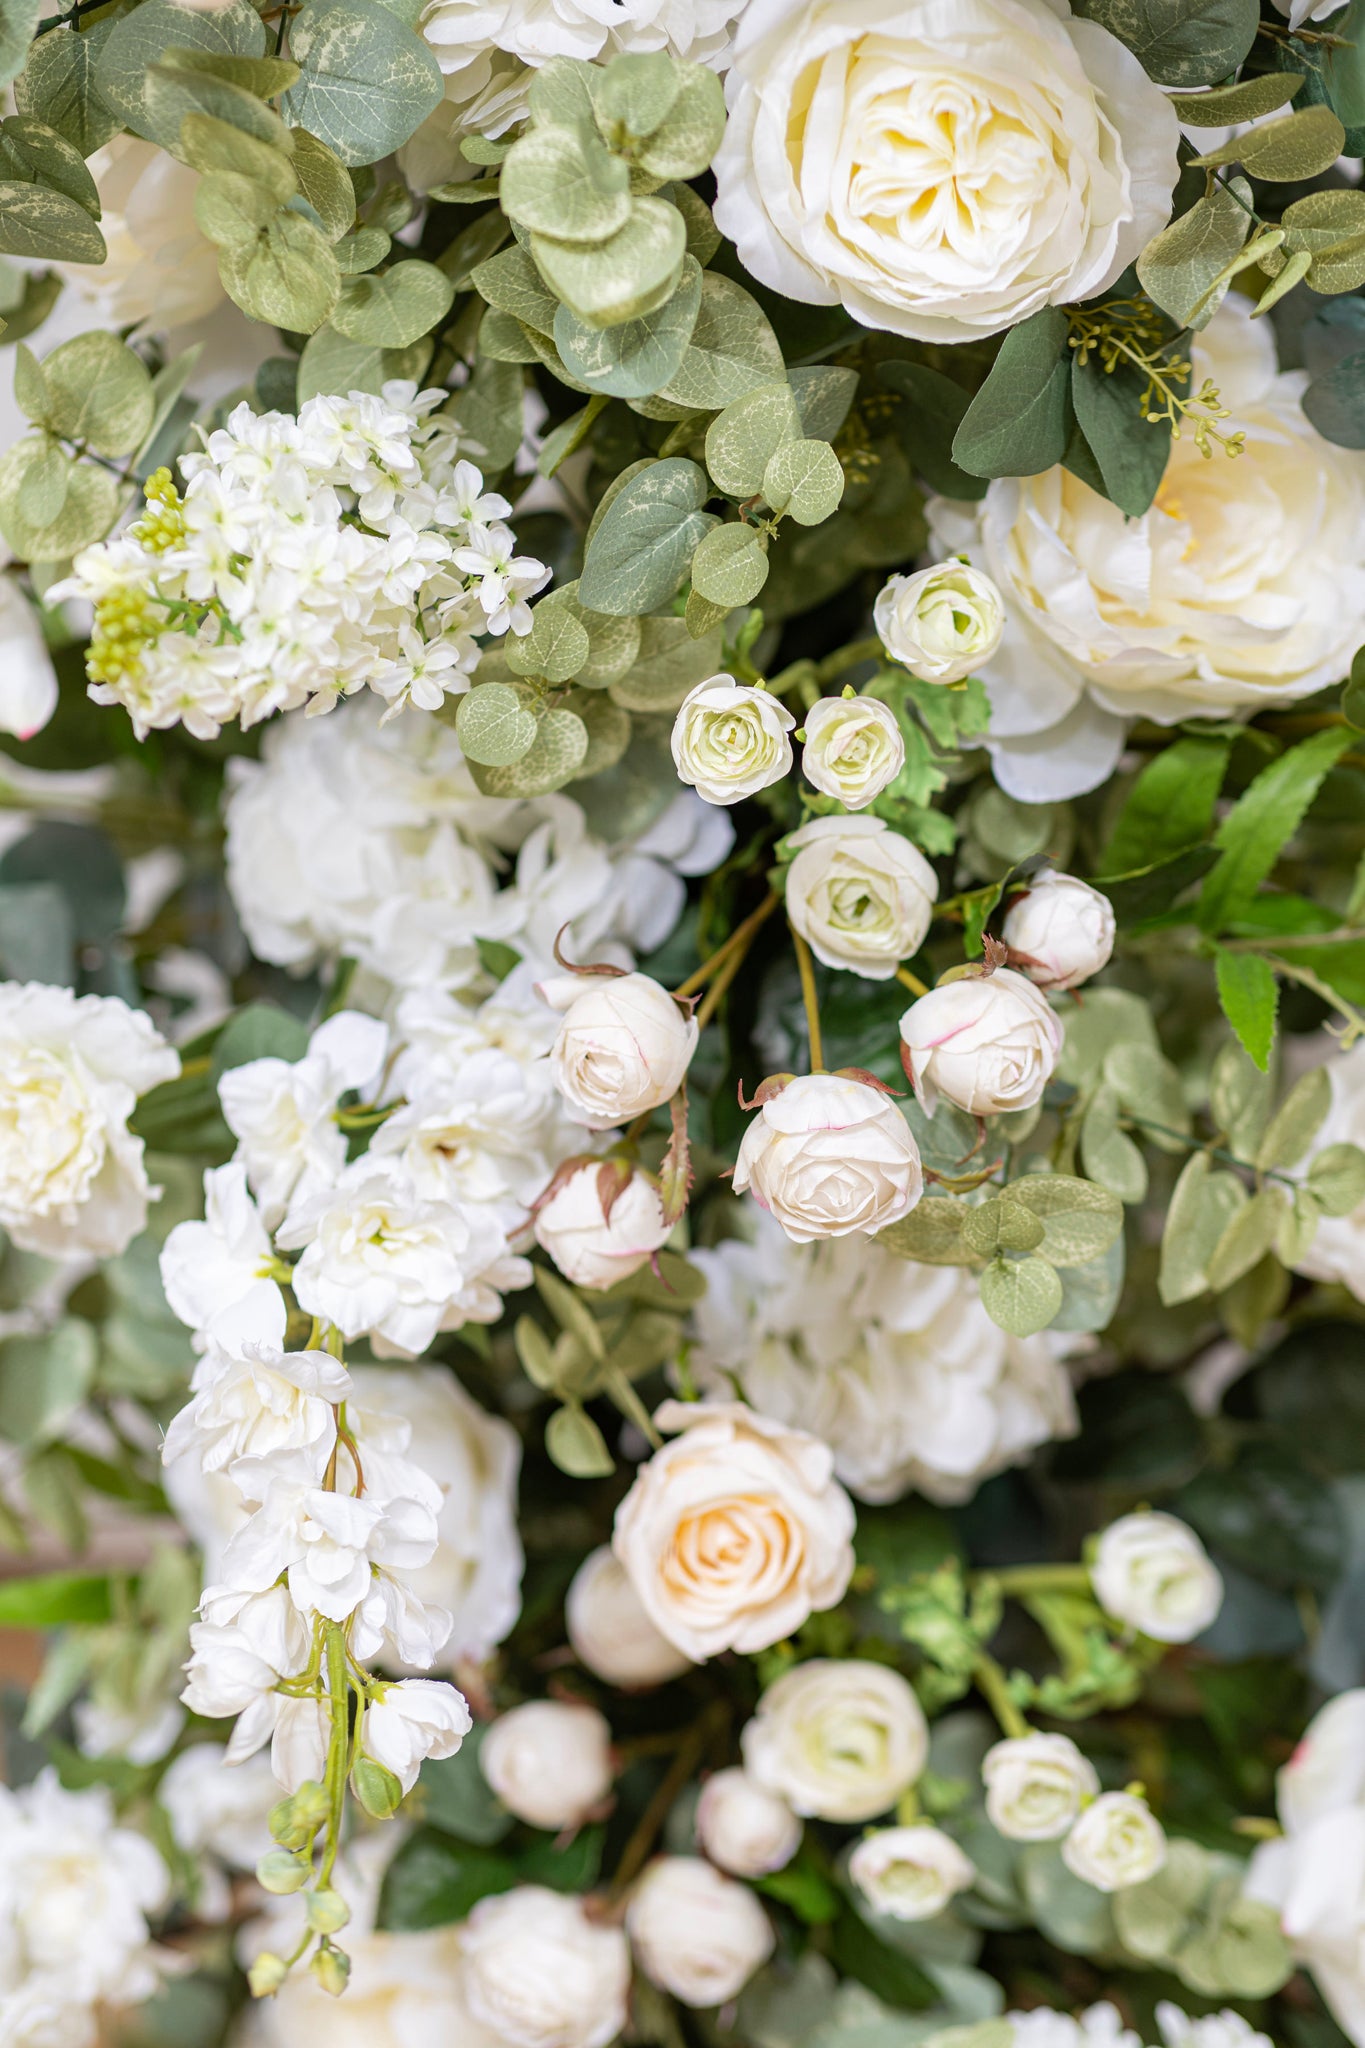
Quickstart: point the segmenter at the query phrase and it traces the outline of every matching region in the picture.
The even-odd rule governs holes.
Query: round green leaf
[[[588,748],[577,772],[580,778],[595,775],[616,765],[623,757],[630,742],[632,727],[630,715],[606,695],[575,690],[569,708],[583,723],[588,735]]]
[[[765,468],[762,485],[763,495],[776,512],[786,514],[804,526],[820,525],[838,508],[845,486],[844,472],[829,442],[801,438],[779,446]]]
[[[608,326],[643,318],[666,302],[681,281],[686,239],[682,217],[676,208],[661,199],[645,197],[630,202],[629,217],[617,232],[603,242],[574,244],[534,234],[531,251],[550,288],[588,325]]]
[[[107,252],[104,236],[86,209],[71,196],[23,181],[0,180],[0,253],[43,260],[95,264],[104,262]]]
[[[1021,1204],[1015,1202],[1006,1194],[968,1208],[962,1220],[962,1237],[965,1246],[977,1256],[988,1259],[1000,1252],[1027,1252],[1035,1250],[1044,1240],[1044,1228],[1040,1220]]]
[[[537,736],[537,721],[533,712],[526,708],[516,690],[506,684],[494,682],[477,686],[459,699],[456,720],[457,735],[467,759],[485,766],[507,766],[522,760],[529,752]]]
[[[981,1303],[998,1326],[1017,1337],[1033,1336],[1047,1327],[1063,1301],[1062,1282],[1050,1264],[1042,1257],[1030,1256],[1015,1260],[996,1259],[980,1274]]]
[[[702,299],[691,341],[678,371],[659,395],[683,407],[701,411],[717,411],[752,389],[785,377],[785,366],[781,350],[770,324],[753,296],[730,279],[708,272],[703,279]]]
[[[534,744],[521,759],[509,765],[489,768],[477,765],[474,780],[485,794],[506,797],[529,797],[546,794],[565,785],[579,773],[588,750],[588,732],[583,720],[571,711],[561,708],[542,713],[539,719]]]
[[[101,51],[94,78],[101,98],[133,132],[168,145],[177,141],[180,116],[169,134],[158,134],[147,105],[147,71],[173,46],[211,53],[258,57],[266,52],[266,30],[249,0],[226,0],[226,4],[202,12],[176,4],[176,0],[144,0],[118,21]]]
[[[151,425],[155,404],[151,376],[138,357],[112,334],[95,330],[62,344],[44,359],[42,366],[47,396],[47,422],[61,437],[83,442],[102,455],[122,456],[139,447]]]
[[[579,319],[566,304],[558,306],[553,323],[555,344],[568,367],[592,390],[623,398],[645,397],[661,389],[676,372],[688,348],[701,305],[703,273],[695,258],[686,254],[678,286],[663,304],[643,317],[607,327],[593,326]]]
[[[720,488],[736,498],[745,498],[758,494],[763,488],[765,473],[774,454],[785,442],[802,438],[802,423],[794,392],[785,379],[747,392],[717,415],[707,430],[705,446],[708,471]]]
[[[631,140],[652,136],[678,99],[683,86],[683,69],[665,52],[617,54],[602,72],[590,75],[596,116],[603,135],[616,147],[625,147]]]
[[[509,217],[531,230],[571,243],[599,243],[619,232],[631,215],[628,167],[611,154],[596,132],[582,125],[535,127],[514,145],[501,170],[500,203]]]
[[[690,573],[693,590],[710,603],[730,609],[749,603],[757,596],[768,576],[768,558],[758,531],[744,522],[717,526],[703,536],[693,556]]]
[[[18,488],[17,509],[18,518],[31,528],[40,529],[49,526],[59,518],[67,499],[70,475],[75,463],[56,441],[48,442],[45,452],[27,468]]]
[[[444,82],[440,68],[426,44],[399,16],[375,0],[308,0],[292,21],[290,51],[302,71],[298,82],[285,97],[284,110],[291,124],[305,128],[327,146],[344,166],[372,165],[407,141],[443,98]]]
[[[425,339],[404,350],[387,350],[346,340],[325,323],[308,340],[299,359],[296,394],[299,405],[317,394],[361,390],[379,395],[385,382],[395,379],[411,379],[420,382],[430,362],[432,344]]]
[[[335,242],[349,231],[355,219],[355,189],[346,168],[325,144],[304,129],[296,127],[292,131],[294,143],[293,167],[302,193],[316,213],[329,240]]]
[[[614,1469],[614,1463],[598,1426],[582,1408],[565,1406],[555,1411],[546,1426],[545,1439],[547,1454],[560,1469],[573,1478],[607,1477]]]
[[[330,322],[347,339],[389,348],[406,347],[437,326],[449,310],[454,296],[452,283],[438,267],[419,260],[406,260],[395,265],[383,274],[346,277]]]
[[[251,246],[225,248],[220,255],[220,271],[225,289],[249,316],[271,326],[302,333],[313,333],[330,315],[340,295],[341,277],[330,245],[317,229],[299,214],[285,211],[277,214]]]
[[[1329,1216],[1348,1216],[1365,1201],[1365,1151],[1353,1144],[1344,1142],[1327,1146],[1312,1159],[1307,1172],[1307,1185],[1319,1206]]]
[[[518,674],[541,676],[553,683],[564,683],[574,678],[588,658],[590,644],[588,631],[577,615],[577,605],[559,592],[543,600],[534,608],[531,632],[521,639],[509,635],[502,649],[509,666]]]
[[[184,119],[193,112],[207,113],[268,146],[288,150],[290,132],[279,116],[254,94],[228,82],[176,64],[168,58],[148,67],[144,90],[145,124],[154,139],[173,153],[180,154],[180,134]]]
[[[283,131],[288,144],[288,149],[251,135],[212,114],[197,109],[186,114],[180,128],[179,150],[185,161],[205,175],[226,172],[250,178],[270,191],[277,204],[282,204],[298,192],[298,181],[291,159],[293,143],[288,130]]]
[[[687,180],[707,170],[723,136],[725,127],[725,100],[720,78],[701,64],[689,64],[682,68],[681,86],[666,116],[637,152],[636,160],[642,169],[659,178]]]
[[[222,171],[201,181],[195,193],[194,208],[196,222],[204,236],[219,248],[233,249],[252,246],[279,211],[279,203],[270,190],[253,179],[228,171]]]

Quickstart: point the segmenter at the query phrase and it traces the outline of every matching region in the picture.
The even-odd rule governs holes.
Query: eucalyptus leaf
[[[720,489],[737,498],[748,498],[761,492],[768,463],[783,443],[804,438],[803,423],[794,391],[785,378],[747,392],[719,413],[707,429],[705,441],[707,468]]]
[[[295,332],[312,333],[326,321],[338,303],[342,281],[330,243],[301,215],[284,211],[275,215],[252,243],[221,250],[220,269],[225,289],[251,318]]]
[[[431,342],[421,341],[404,350],[390,350],[347,340],[325,322],[308,340],[299,359],[296,396],[299,404],[320,393],[361,390],[379,395],[384,383],[395,379],[410,379],[420,382],[430,358]]]
[[[781,349],[769,322],[752,296],[732,280],[709,272],[703,277],[701,303],[691,341],[677,372],[662,389],[662,396],[687,408],[703,411],[719,410],[759,385],[770,383],[786,374]]]
[[[1180,121],[1187,126],[1225,126],[1254,121],[1290,102],[1304,82],[1303,75],[1289,71],[1274,71],[1206,91],[1171,94],[1171,101]]]
[[[675,712],[689,690],[698,682],[717,672],[721,657],[721,633],[714,627],[700,636],[693,634],[684,618],[666,616],[640,619],[637,653],[626,672],[608,685],[612,700],[627,711],[659,714]]]
[[[1058,1268],[1080,1267],[1101,1256],[1123,1234],[1123,1206],[1116,1194],[1091,1182],[1057,1174],[1029,1174],[1009,1184],[1010,1201],[1027,1208],[1039,1220],[1043,1231],[1037,1243],[1041,1255]]]
[[[1198,165],[1211,168],[1238,162],[1252,177],[1275,182],[1300,182],[1328,169],[1342,152],[1346,140],[1343,125],[1329,107],[1317,104],[1251,130],[1192,160]]]
[[[491,682],[472,689],[459,699],[456,728],[466,758],[485,766],[500,766],[513,764],[528,754],[536,740],[537,722],[534,712],[526,708],[518,692],[506,684]]]
[[[581,601],[590,609],[616,616],[645,613],[668,601],[682,582],[700,538],[718,522],[704,508],[709,490],[707,478],[698,465],[679,457],[649,465],[615,497],[588,546],[580,587]]]
[[[1161,1300],[1168,1308],[1194,1299],[1208,1290],[1207,1266],[1221,1238],[1249,1197],[1235,1174],[1215,1170],[1207,1152],[1192,1152],[1176,1183],[1167,1212],[1162,1239],[1158,1288]]]
[[[99,264],[106,260],[107,250],[103,235],[85,207],[65,194],[23,181],[0,180],[0,253],[45,261]]]
[[[245,0],[228,0],[210,10],[199,11],[177,4],[175,0],[144,0],[118,20],[100,52],[95,71],[95,86],[102,100],[127,127],[167,148],[175,146],[184,109],[177,111],[172,127],[162,128],[151,115],[147,101],[148,70],[172,47],[228,56],[262,57],[266,48],[266,32],[258,14]]]
[[[804,526],[819,526],[837,510],[845,489],[844,471],[830,443],[802,437],[782,443],[768,461],[763,472],[762,494],[774,510]]]
[[[686,252],[684,223],[677,209],[661,199],[648,197],[631,200],[627,221],[605,241],[577,244],[539,234],[532,235],[532,254],[552,291],[587,325],[609,326],[641,319],[667,302],[680,282]]]
[[[1036,1255],[1017,1259],[997,1258],[982,1271],[979,1282],[983,1307],[998,1326],[1016,1337],[1027,1337],[1046,1329],[1063,1301],[1062,1281],[1047,1260]]]
[[[690,571],[692,588],[710,603],[730,609],[753,602],[768,577],[767,554],[758,530],[743,522],[716,526],[703,536],[693,556]]]
[[[700,175],[709,167],[725,131],[725,94],[718,76],[705,66],[694,63],[679,67],[679,87],[662,122],[653,128],[635,158],[642,168],[657,178],[686,180]]]
[[[1077,0],[1074,12],[1103,25],[1137,56],[1151,76],[1166,86],[1187,88],[1218,83],[1235,71],[1256,38],[1259,14],[1258,0]]]
[[[14,84],[15,104],[21,113],[35,116],[54,127],[85,159],[111,139],[121,126],[120,117],[107,106],[96,89],[95,74],[98,58],[116,23],[113,18],[82,22],[79,32],[66,23],[47,32],[31,45],[24,68]]]
[[[566,304],[553,311],[553,338],[567,365],[590,389],[625,399],[647,396],[661,389],[677,372],[696,326],[702,298],[703,274],[694,257],[685,254],[680,281],[671,296],[659,307],[641,318],[606,327],[593,326],[579,319]]]
[[[332,327],[349,340],[391,349],[407,347],[442,323],[455,297],[452,283],[439,268],[416,258],[396,263],[380,275],[346,276],[330,318]]]
[[[1326,1146],[1310,1160],[1306,1174],[1306,1187],[1324,1214],[1335,1217],[1351,1215],[1365,1200],[1365,1150],[1354,1144],[1342,1142]]]
[[[582,122],[572,126],[535,126],[514,145],[502,166],[500,198],[505,213],[529,229],[565,242],[600,244],[623,228],[633,212],[626,162],[611,154],[593,128]]]
[[[336,242],[349,231],[355,218],[355,200],[354,187],[345,166],[327,145],[305,129],[297,126],[292,129],[294,148],[292,164],[300,189],[318,217],[330,241]]]
[[[1250,188],[1244,186],[1246,203],[1240,203],[1232,191],[1219,184],[1149,242],[1138,259],[1138,277],[1151,298],[1180,325],[1205,326],[1221,304],[1232,275],[1231,267],[1239,258],[1254,223],[1249,208]]]
[[[0,533],[18,558],[25,561],[60,561],[107,534],[118,515],[121,494],[116,479],[108,471],[88,463],[75,464],[68,473],[66,493],[56,520],[36,524],[24,518],[19,507],[19,494],[26,475],[34,464],[46,460],[47,438],[27,437],[0,455]]]
[[[111,333],[96,330],[63,343],[43,359],[42,371],[46,395],[45,422],[65,439],[82,442],[104,456],[124,456],[139,446],[152,422],[154,403],[151,375],[137,356]]]
[[[287,120],[316,136],[344,166],[372,164],[406,142],[443,99],[444,83],[440,68],[423,39],[377,0],[307,0],[291,24],[290,50],[302,73],[283,101]]]

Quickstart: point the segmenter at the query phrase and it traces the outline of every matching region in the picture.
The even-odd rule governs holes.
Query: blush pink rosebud
[[[684,1080],[700,1034],[695,1018],[656,982],[641,973],[617,975],[569,974],[550,978],[537,986],[542,999],[564,1015],[550,1055],[555,1083],[576,1118],[592,1128],[605,1129],[627,1121],[670,1100]]]
[[[1040,875],[1012,903],[1002,925],[1003,938],[1017,967],[1038,987],[1045,990],[1072,990],[1106,966],[1112,953],[1116,929],[1115,913],[1107,897],[1074,876],[1050,871]]]
[[[581,1287],[604,1291],[642,1266],[665,1241],[671,1231],[658,1190],[645,1174],[633,1169],[622,1188],[615,1177],[614,1162],[589,1161],[570,1173],[536,1215],[533,1234],[566,1279]]]
[[[774,1216],[793,1243],[876,1231],[906,1215],[922,1197],[923,1179],[919,1151],[905,1119],[891,1095],[872,1083],[837,1074],[816,1074],[795,1078],[764,1102],[741,1141],[733,1182],[736,1193],[747,1189]]]
[[[982,1117],[1030,1108],[1040,1100],[1061,1049],[1064,1032],[1043,994],[1024,976],[1006,967],[944,983],[912,1004],[899,1023],[905,1070],[922,1108],[931,1116],[940,1095],[969,1114]]]

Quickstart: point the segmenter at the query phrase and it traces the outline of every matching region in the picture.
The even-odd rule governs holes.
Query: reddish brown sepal
[[[742,1081],[738,1087],[737,1094],[740,1107],[747,1111],[751,1111],[776,1098],[796,1077],[794,1073],[784,1072],[765,1078],[758,1086],[750,1100],[745,1099]]]
[[[565,931],[569,930],[569,920],[557,932],[552,950],[555,961],[565,971],[575,975],[623,978],[629,971],[611,963],[588,963],[580,965],[569,961],[562,952],[561,943]]]
[[[602,1209],[604,1222],[609,1225],[615,1204],[630,1183],[632,1176],[632,1168],[628,1161],[620,1158],[609,1158],[602,1161],[598,1169],[596,1180],[597,1193]]]
[[[868,1070],[851,1066],[833,1070],[837,1077],[853,1080],[890,1096],[902,1097],[905,1092],[896,1090]]]

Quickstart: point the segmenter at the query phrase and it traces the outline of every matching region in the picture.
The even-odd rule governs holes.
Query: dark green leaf
[[[407,1839],[389,1865],[384,1878],[377,1918],[380,1929],[398,1932],[415,1932],[463,1921],[481,1897],[511,1890],[518,1880],[517,1867],[508,1857],[456,1842],[452,1838],[423,1829]]]
[[[1214,839],[1221,856],[1204,885],[1198,908],[1199,925],[1211,934],[1221,931],[1249,908],[1260,885],[1270,873],[1281,852],[1309,810],[1329,770],[1353,742],[1350,730],[1338,728],[1319,731],[1286,752],[1258,775],[1222,823]]]
[[[1153,865],[1203,839],[1209,831],[1232,743],[1225,737],[1184,736],[1163,750],[1144,768],[1131,789],[1101,860],[1101,873],[1115,878],[1138,868]]]
[[[1341,1506],[1316,1476],[1274,1445],[1250,1444],[1227,1469],[1205,1471],[1187,1485],[1171,1503],[1172,1511],[1191,1524],[1204,1541],[1262,1582],[1278,1588],[1307,1586],[1320,1591],[1329,1588],[1341,1565],[1345,1540]]]
[[[1365,350],[1340,358],[1310,383],[1302,398],[1303,410],[1312,424],[1323,437],[1334,444],[1354,449],[1365,448]]]
[[[1073,11],[1107,28],[1137,56],[1151,76],[1165,85],[1188,88],[1219,83],[1235,71],[1256,37],[1259,15],[1258,0],[1078,0]]]
[[[1141,516],[1150,508],[1165,470],[1171,447],[1171,428],[1169,420],[1148,421],[1140,407],[1146,379],[1135,369],[1125,364],[1106,374],[1095,354],[1082,363],[1078,353],[1072,359],[1071,396],[1078,425],[1098,465],[1108,498],[1129,516]]]
[[[951,452],[955,463],[980,477],[1037,474],[1059,463],[1065,450],[1071,418],[1067,319],[1059,309],[1047,308],[1008,332],[988,378],[972,401],[954,437]]]

